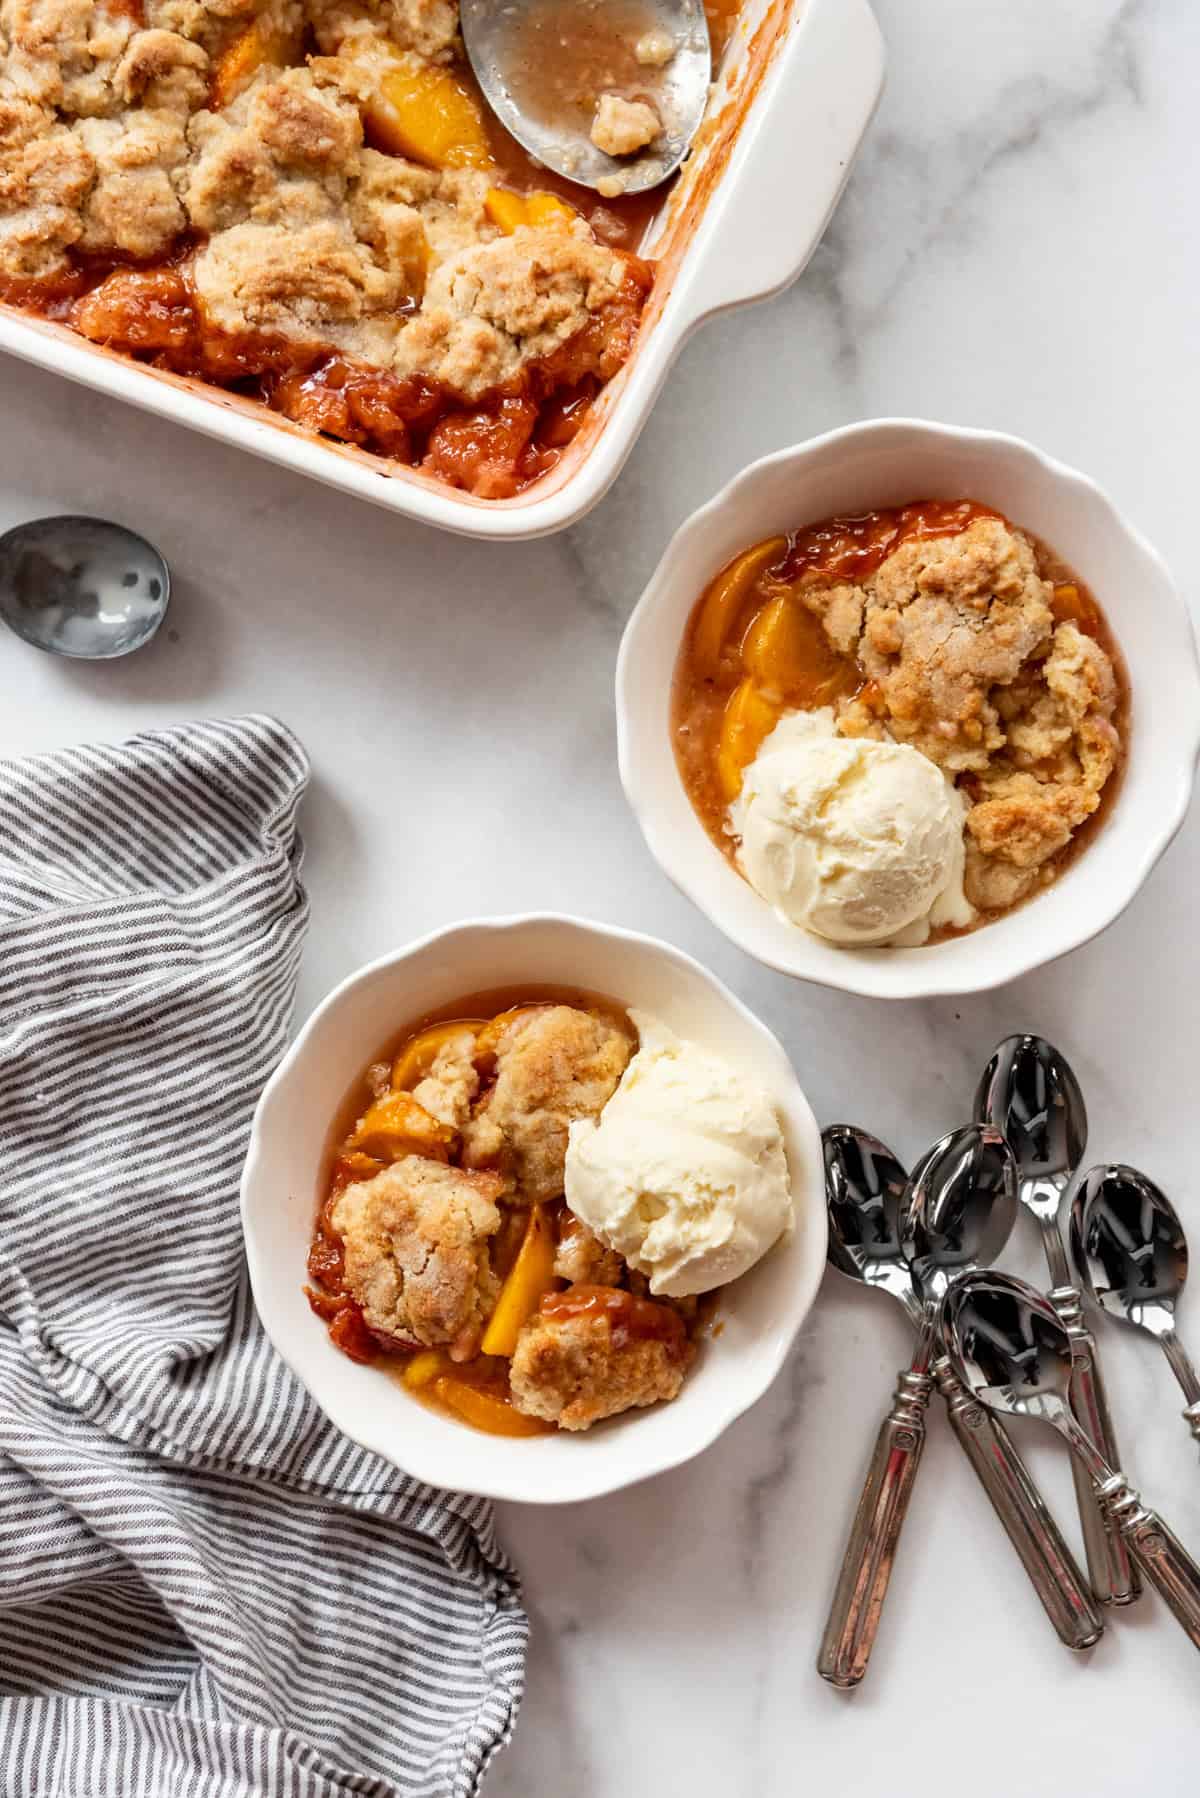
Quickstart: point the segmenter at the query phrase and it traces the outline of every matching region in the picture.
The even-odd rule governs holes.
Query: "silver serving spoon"
[[[1004,1414],[1040,1418],[1063,1435],[1087,1470],[1124,1543],[1166,1601],[1194,1645],[1200,1648],[1200,1569],[1158,1515],[1147,1509],[1121,1472],[1110,1463],[1073,1413],[1068,1398],[1077,1351],[1053,1304],[1022,1282],[1000,1274],[970,1273],[951,1285],[942,1306],[942,1328],[956,1372],[985,1405]]]
[[[1003,1431],[960,1386],[943,1354],[931,1355],[931,1311],[922,1303],[900,1241],[900,1228],[910,1189],[907,1173],[885,1144],[854,1126],[837,1125],[823,1132],[831,1265],[849,1277],[889,1293],[903,1306],[919,1337],[912,1366],[900,1375],[893,1404],[882,1424],[849,1539],[817,1661],[820,1674],[843,1688],[857,1684],[866,1672],[925,1435],[925,1412],[934,1378],[946,1401],[952,1427],[1010,1536],[1060,1637],[1072,1647],[1086,1647],[1101,1634],[1102,1624],[1051,1516]]]
[[[1062,1200],[1081,1161],[1087,1141],[1087,1114],[1082,1092],[1068,1061],[1047,1040],[1033,1035],[1013,1035],[998,1044],[977,1089],[974,1115],[1002,1132],[1014,1154],[1019,1170],[1018,1198],[1038,1223],[1052,1283],[1049,1297],[1076,1348],[1071,1394],[1075,1415],[1114,1466],[1120,1462],[1093,1336],[1083,1316],[1081,1294],[1075,1286],[1059,1221]],[[1119,1533],[1108,1522],[1085,1470],[1075,1461],[1073,1471],[1091,1586],[1101,1603],[1129,1604],[1139,1596],[1141,1584]]]
[[[534,159],[567,179],[609,195],[642,193],[666,180],[685,158],[705,112],[713,63],[703,0],[461,0],[460,18],[464,47],[482,92],[503,125]],[[600,98],[608,92],[651,105],[662,127],[650,143],[628,155],[612,156],[594,145],[590,135]]]
[[[1175,1309],[1187,1277],[1188,1252],[1182,1224],[1168,1198],[1154,1182],[1134,1168],[1121,1164],[1096,1167],[1082,1181],[1071,1208],[1071,1238],[1074,1261],[1095,1299],[1105,1311],[1151,1334],[1161,1345],[1188,1403],[1183,1413],[1193,1436],[1200,1442],[1200,1376],[1175,1332]]]
[[[23,523],[0,536],[0,617],[24,641],[44,651],[74,659],[103,660],[124,656],[144,646],[156,634],[168,607],[171,581],[165,560],[144,538],[119,524],[81,516],[59,516]]]

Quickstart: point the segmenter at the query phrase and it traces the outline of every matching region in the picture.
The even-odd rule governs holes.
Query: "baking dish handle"
[[[756,97],[700,228],[705,250],[695,258],[695,278],[678,297],[687,329],[714,313],[777,293],[800,275],[827,226],[882,91],[885,61],[882,34],[867,0],[807,0]],[[827,180],[805,183],[806,169],[827,170],[833,164],[842,174],[832,195]]]

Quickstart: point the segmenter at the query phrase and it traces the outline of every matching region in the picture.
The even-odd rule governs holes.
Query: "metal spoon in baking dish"
[[[117,523],[81,516],[61,516],[26,522],[0,535],[0,617],[21,639],[44,651],[73,659],[106,660],[124,656],[146,645],[158,630],[169,604],[170,576],[165,560],[147,540]]]
[[[1052,1284],[1049,1296],[1076,1346],[1071,1402],[1076,1416],[1111,1464],[1119,1464],[1112,1422],[1093,1337],[1083,1315],[1080,1291],[1074,1284],[1059,1219],[1062,1200],[1082,1160],[1087,1138],[1087,1111],[1078,1081],[1066,1058],[1049,1042],[1035,1035],[1014,1035],[1003,1040],[992,1054],[977,1089],[974,1115],[1002,1132],[1019,1164],[1019,1200],[1038,1222]],[[1091,1586],[1101,1603],[1126,1604],[1137,1600],[1142,1587],[1120,1534],[1103,1514],[1086,1470],[1075,1460],[1073,1471]]]
[[[1067,1399],[1077,1350],[1052,1303],[1023,1282],[1000,1274],[970,1273],[952,1284],[942,1306],[942,1329],[956,1373],[988,1408],[1008,1415],[1040,1418],[1063,1435],[1087,1470],[1130,1553],[1157,1588],[1195,1646],[1200,1647],[1200,1569],[1157,1514],[1147,1509],[1121,1472],[1105,1459],[1094,1439],[1078,1422]]]
[[[900,1242],[900,1221],[909,1189],[908,1175],[886,1146],[864,1131],[841,1124],[823,1132],[830,1233],[829,1263],[849,1277],[888,1292],[902,1304],[919,1337],[911,1369],[900,1375],[893,1407],[883,1422],[844,1558],[817,1663],[821,1675],[838,1686],[854,1686],[863,1677],[872,1647],[908,1501],[924,1442],[924,1414],[934,1379],[946,1400],[952,1427],[1013,1542],[1058,1633],[1071,1647],[1088,1647],[1103,1627],[1054,1521],[1003,1431],[954,1379],[946,1359],[931,1348],[932,1313],[921,1301]]]
[[[701,0],[461,0],[460,15],[463,44],[482,93],[506,129],[538,163],[607,197],[644,192],[664,182],[682,163],[704,116],[712,74],[712,56],[705,8]],[[630,152],[613,155],[592,141],[593,125],[600,140],[616,146],[622,132],[629,132]],[[639,116],[651,136],[633,148]],[[606,132],[602,104],[615,114]]]
[[[1108,1313],[1151,1334],[1161,1345],[1188,1403],[1183,1413],[1194,1437],[1200,1442],[1200,1376],[1175,1332],[1175,1309],[1187,1277],[1188,1252],[1182,1224],[1166,1195],[1147,1176],[1125,1164],[1095,1167],[1082,1181],[1071,1206],[1071,1244],[1076,1267],[1098,1304]]]

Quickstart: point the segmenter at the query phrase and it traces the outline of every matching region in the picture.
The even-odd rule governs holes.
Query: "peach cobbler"
[[[407,1035],[389,1060],[373,1063],[338,1127],[309,1258],[309,1299],[337,1347],[354,1360],[394,1365],[408,1390],[480,1429],[503,1436],[585,1430],[600,1419],[676,1397],[698,1348],[707,1295],[747,1271],[791,1224],[791,1192],[781,1128],[769,1099],[735,1069],[647,1016],[589,996],[533,993],[477,999],[472,1014],[426,1024]]]
[[[538,169],[485,109],[462,55],[456,0],[0,0],[0,299],[54,318],[95,342],[260,399],[294,422],[421,468],[487,499],[510,496],[552,468],[598,390],[629,357],[653,273],[635,253],[654,202],[619,198],[607,203]]]
[[[676,755],[688,795],[714,841],[781,918],[839,944],[913,946],[987,922],[1041,890],[1059,874],[1116,786],[1128,710],[1120,659],[1093,596],[1047,547],[988,507],[965,500],[925,502],[822,522],[747,549],[717,576],[693,612],[677,664],[671,715]]]

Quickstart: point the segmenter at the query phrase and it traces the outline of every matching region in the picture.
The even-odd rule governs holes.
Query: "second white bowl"
[[[241,1185],[243,1225],[254,1298],[269,1338],[334,1423],[354,1439],[428,1483],[488,1496],[545,1504],[595,1497],[682,1463],[707,1446],[764,1392],[780,1368],[816,1294],[824,1266],[827,1237],[821,1143],[815,1120],[780,1043],[724,987],[689,957],[650,938],[561,916],[476,920],[436,933],[366,967],[343,982],[314,1013],[261,1096]],[[652,1013],[745,1071],[772,1096],[783,1127],[796,1216],[796,1228],[721,1296],[719,1336],[705,1344],[676,1401],[602,1423],[586,1434],[514,1439],[486,1436],[421,1404],[381,1366],[357,1366],[336,1348],[304,1299],[305,1268],[329,1126],[372,1055],[404,1025],[476,991],[535,982],[588,989]]]
[[[1093,482],[1014,437],[909,420],[884,420],[850,426],[756,462],[683,525],[669,546],[627,626],[618,660],[616,694],[620,769],[625,790],[651,850],[669,877],[741,948],[770,967],[833,987],[877,997],[919,997],[980,991],[1003,984],[1081,945],[1113,921],[1129,903],[1177,831],[1188,807],[1200,743],[1200,675],[1190,617],[1164,563]],[[990,504],[1047,542],[1091,586],[1122,649],[1131,689],[1130,741],[1123,779],[1098,836],[1043,895],[970,934],[918,949],[843,949],[788,924],[741,878],[712,842],[690,804],[676,764],[670,730],[671,679],[690,611],[712,577],[742,548],[826,517],[925,499],[966,497]]]

